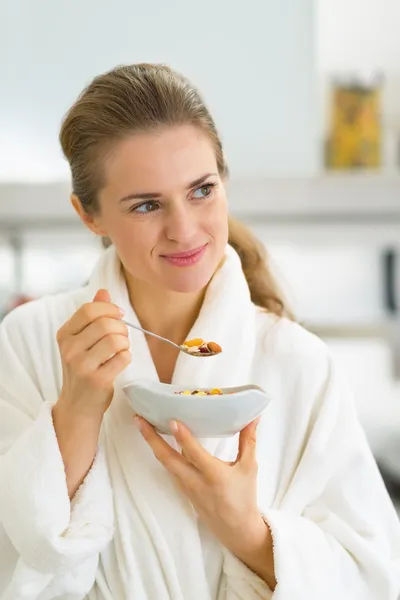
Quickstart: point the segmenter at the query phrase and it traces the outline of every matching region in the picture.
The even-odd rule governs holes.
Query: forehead
[[[141,191],[146,191],[146,187],[151,186],[151,191],[158,191],[156,187],[160,188],[174,186],[185,185],[208,172],[216,172],[217,166],[215,151],[211,141],[207,135],[198,128],[191,126],[183,126],[161,129],[154,132],[134,134],[117,144],[112,153],[108,158],[105,165],[106,185],[119,189],[131,185],[130,193],[139,187]]]

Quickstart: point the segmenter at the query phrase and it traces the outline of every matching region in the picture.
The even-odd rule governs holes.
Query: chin
[[[188,272],[178,273],[174,276],[170,276],[164,283],[164,288],[177,293],[197,293],[204,289],[209,283],[214,274],[215,269],[203,269],[202,272]]]

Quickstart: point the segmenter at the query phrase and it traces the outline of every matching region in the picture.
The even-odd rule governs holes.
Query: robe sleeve
[[[66,596],[72,600],[82,600],[93,585],[100,552],[113,536],[113,524],[112,492],[104,455],[100,449],[91,469],[71,503],[69,499],[64,466],[52,421],[52,407],[57,398],[52,402],[44,401],[41,391],[46,382],[41,382],[32,357],[32,348],[52,368],[50,352],[43,349],[41,340],[34,341],[26,319],[19,319],[18,311],[14,311],[0,326],[0,600],[49,600]]]
[[[273,595],[261,581],[244,566],[233,562],[234,557],[227,555],[225,567],[228,585],[227,600],[252,600],[258,598],[266,600],[321,600],[398,600],[400,596],[400,524],[356,415],[351,390],[328,356],[326,373],[312,404],[307,437],[303,441],[303,449],[287,490],[279,505],[268,508],[264,514],[272,532],[274,553],[275,575],[278,583]]]

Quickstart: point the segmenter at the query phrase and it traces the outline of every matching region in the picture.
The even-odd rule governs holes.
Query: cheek
[[[220,219],[225,219],[227,222],[228,218],[228,205],[227,198],[225,194],[222,194],[218,201],[216,206],[218,213]]]
[[[208,224],[210,229],[216,237],[220,238],[227,237],[228,233],[228,208],[226,198],[222,196],[214,205],[211,211],[208,212],[207,218]]]
[[[127,255],[128,254],[141,260],[145,254],[148,254],[149,250],[154,247],[156,240],[156,228],[151,226],[151,222],[143,220],[142,222],[130,220],[128,217],[119,221],[110,233],[116,247],[121,250],[121,254]]]

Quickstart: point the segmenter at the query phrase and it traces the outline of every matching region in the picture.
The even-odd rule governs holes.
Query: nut
[[[215,342],[208,342],[208,344],[207,345],[209,350],[214,353],[218,353],[222,352],[222,348]]]

